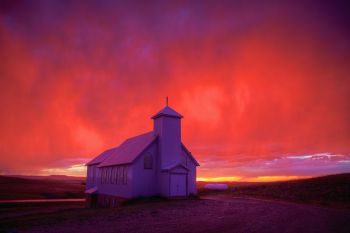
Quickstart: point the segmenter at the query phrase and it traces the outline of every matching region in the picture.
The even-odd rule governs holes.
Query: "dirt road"
[[[222,232],[245,232],[267,232],[310,233],[315,232],[319,233],[350,232],[350,210],[331,209],[313,206],[262,200],[239,198],[231,199],[219,198],[215,200],[212,196],[210,199],[200,200],[193,200],[147,203],[131,205],[116,209],[87,209],[81,208],[61,210],[53,213],[33,215],[27,218],[22,213],[21,217],[4,220],[0,218],[0,224],[5,232],[89,232],[99,232],[103,233],[122,232],[134,233],[145,232]]]

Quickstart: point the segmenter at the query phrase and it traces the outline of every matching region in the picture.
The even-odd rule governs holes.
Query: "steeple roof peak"
[[[165,107],[157,113],[150,118],[155,119],[162,116],[172,117],[179,118],[183,118],[183,116],[167,105],[166,107]]]

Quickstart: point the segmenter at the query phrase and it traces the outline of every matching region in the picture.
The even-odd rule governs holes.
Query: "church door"
[[[170,174],[170,196],[175,197],[182,197],[187,196],[187,174],[179,174],[175,173],[177,174]]]

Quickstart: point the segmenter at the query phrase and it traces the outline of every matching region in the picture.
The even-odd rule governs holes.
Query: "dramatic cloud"
[[[65,169],[75,174],[80,171],[82,164],[103,150],[116,145],[126,138],[152,129],[152,121],[148,118],[164,106],[164,96],[170,96],[170,105],[183,114],[183,139],[202,164],[198,174],[202,177],[227,176],[235,177],[306,176],[350,171],[349,157],[350,153],[350,13],[346,1],[193,1],[189,2],[175,1],[129,2],[109,1],[0,1],[0,172],[29,174],[60,173]],[[314,156],[322,153],[344,156],[340,160],[329,157],[325,166],[311,159],[297,156]],[[278,166],[261,167],[261,162],[278,161]],[[226,169],[218,171],[222,164]]]

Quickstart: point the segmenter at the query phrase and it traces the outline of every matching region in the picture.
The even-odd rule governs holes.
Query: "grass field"
[[[0,203],[0,232],[85,232],[130,232],[239,232],[322,232],[350,232],[350,211],[349,207],[350,189],[350,174],[341,174],[303,180],[282,182],[260,183],[228,183],[230,189],[223,191],[219,191],[203,189],[206,183],[198,182],[198,188],[199,198],[187,200],[170,200],[153,198],[132,200],[117,208],[101,208],[95,209],[85,208],[84,202],[72,203],[68,202],[52,203]],[[8,177],[0,176],[0,196],[2,200],[6,199],[77,198],[84,197],[85,186],[82,178],[66,177]],[[296,204],[292,202],[302,203],[304,204]]]
[[[108,233],[125,232],[132,233],[149,232],[147,233],[162,232],[175,233],[182,232],[213,233],[219,232],[223,233],[234,232],[238,233],[255,232],[269,232],[326,233],[331,232],[346,233],[350,232],[350,210],[344,209],[321,208],[316,206],[273,201],[257,200],[246,198],[234,198],[222,200],[210,200],[206,199],[190,200],[146,200],[127,204],[117,208],[101,208],[93,209],[84,207],[83,203],[61,203],[57,204],[47,203],[42,203],[35,205],[24,204],[2,208],[0,212],[0,232],[53,233],[78,232],[91,233],[95,232]]]
[[[64,176],[47,176],[39,177],[41,176],[29,177],[20,177],[0,176],[0,200],[12,200],[35,199],[48,199],[71,198],[80,198],[84,197],[85,184],[84,182],[85,178],[70,177]]]
[[[211,190],[207,190],[203,188],[205,184],[200,182],[199,194],[200,196],[221,194],[239,197],[252,197],[266,199],[274,199],[293,202],[313,204],[329,206],[350,208],[350,173],[346,173],[344,174],[332,175],[307,179],[278,182],[254,183],[227,183],[230,189],[223,191]]]
[[[229,187],[226,191],[208,190],[204,188],[206,182],[197,182],[198,192],[199,196],[216,195],[226,195],[240,197],[251,197],[267,199],[275,199],[294,202],[314,204],[330,206],[350,207],[350,173],[332,175],[321,177],[299,180],[279,182],[251,183],[245,182],[226,182]],[[0,176],[0,200],[40,199],[80,198],[84,198],[84,193],[85,187],[84,178],[61,176],[35,177],[18,177]]]

